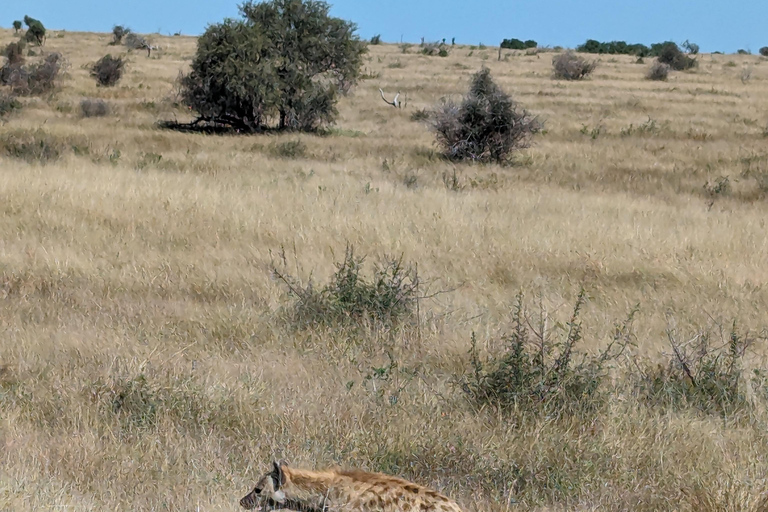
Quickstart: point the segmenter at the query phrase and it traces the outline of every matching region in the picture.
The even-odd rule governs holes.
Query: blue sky
[[[455,0],[336,0],[331,2],[333,15],[357,22],[360,36],[366,39],[379,33],[386,42],[418,42],[422,36],[429,40],[456,38],[457,43],[497,45],[504,38],[534,39],[542,45],[574,47],[589,38],[604,40],[623,40],[647,44],[667,40],[697,42],[705,52],[717,51],[734,52],[741,47],[756,52],[761,46],[768,46],[768,3],[764,0],[739,0],[728,2],[708,0],[596,0],[581,2],[573,0],[528,0],[524,1],[484,0],[463,1]],[[207,24],[238,15],[239,1],[219,0],[133,0],[116,2],[101,0],[32,0],[19,1],[1,0],[0,23],[6,27],[26,14],[39,19],[49,28],[76,31],[110,31],[113,24],[124,24],[139,32],[201,34]]]

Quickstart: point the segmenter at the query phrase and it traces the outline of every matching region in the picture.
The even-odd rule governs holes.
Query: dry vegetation
[[[262,136],[208,135],[161,130],[156,121],[191,117],[174,102],[174,82],[196,51],[193,37],[156,38],[153,56],[132,52],[119,86],[98,88],[88,70],[107,50],[112,34],[49,32],[44,52],[61,52],[69,62],[58,92],[19,100],[24,105],[0,119],[0,510],[230,510],[273,457],[308,466],[345,465],[394,473],[443,489],[470,510],[766,510],[759,502],[767,484],[768,417],[758,388],[750,405],[724,417],[691,407],[650,405],[628,384],[638,365],[670,360],[667,331],[672,324],[683,342],[700,330],[737,321],[740,332],[758,333],[768,322],[768,148],[768,64],[758,56],[700,55],[698,69],[671,73],[668,82],[651,82],[633,57],[603,57],[592,77],[578,83],[552,80],[551,58],[509,51],[497,62],[496,51],[456,47],[442,59],[388,45],[372,45],[366,67],[372,75],[340,102],[338,126],[323,136],[289,134]],[[518,291],[548,311],[550,326],[565,325],[582,286],[586,294],[581,348],[595,355],[635,305],[633,348],[611,368],[607,399],[588,413],[563,416],[474,407],[459,382],[469,369],[472,331],[482,358],[497,352],[510,328]],[[426,126],[410,119],[412,112],[466,91],[469,77],[484,64],[516,101],[543,120],[545,129],[511,166],[460,165],[439,159]],[[366,259],[364,273],[386,254],[417,265],[421,297],[413,317],[391,324],[362,319],[297,326],[291,322],[293,299],[272,266],[321,290],[350,243]],[[106,117],[84,117],[78,108],[84,97],[109,104]],[[746,354],[747,369],[767,367],[765,347],[755,342]],[[407,95],[407,109],[393,109],[380,101],[378,88]],[[741,65],[754,67],[750,81],[739,80]],[[2,46],[14,40],[13,30],[0,31]]]

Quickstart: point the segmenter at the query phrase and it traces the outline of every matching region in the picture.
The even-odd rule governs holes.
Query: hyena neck
[[[304,504],[306,510],[317,510],[321,511],[327,508],[333,484],[333,473],[329,472],[319,472],[290,468],[286,468],[285,471],[289,482],[283,489],[286,495],[286,501],[298,502]]]

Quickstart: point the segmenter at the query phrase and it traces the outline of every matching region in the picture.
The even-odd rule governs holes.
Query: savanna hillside
[[[390,45],[370,46],[363,80],[339,105],[339,121],[327,135],[218,135],[161,130],[157,121],[192,118],[174,97],[174,83],[196,52],[195,38],[155,36],[159,51],[130,53],[125,76],[115,88],[97,88],[88,67],[106,53],[120,53],[107,34],[50,32],[43,52],[61,51],[69,63],[57,92],[21,100],[23,108],[1,121],[0,147],[22,139],[54,147],[43,160],[0,150],[0,510],[231,510],[273,458],[285,458],[298,467],[351,466],[394,473],[443,490],[471,510],[757,510],[766,485],[768,439],[762,387],[751,388],[750,400],[726,414],[678,403],[675,407],[643,400],[631,377],[671,358],[667,332],[672,326],[681,345],[706,330],[716,346],[726,342],[734,319],[741,336],[756,338],[768,321],[768,145],[768,61],[758,56],[700,55],[698,68],[657,83],[643,79],[651,60],[604,56],[591,78],[577,83],[551,79],[551,53],[505,52],[498,62],[496,48],[455,47],[445,59]],[[531,311],[546,309],[553,335],[560,336],[582,286],[589,297],[584,307],[582,353],[596,355],[635,306],[633,346],[611,366],[603,401],[595,410],[569,415],[501,411],[469,400],[459,381],[471,370],[469,348],[474,330],[482,358],[501,352],[517,295],[522,289]],[[460,95],[481,65],[522,105],[543,120],[545,129],[511,166],[455,164],[439,159],[426,126],[410,117],[447,95]],[[367,277],[386,254],[418,266],[422,298],[412,316],[396,324],[297,325],[292,314],[296,300],[273,269],[322,289],[351,243]],[[79,103],[85,97],[105,99],[112,111],[106,117],[82,117]],[[757,341],[743,357],[744,373],[766,367],[765,346]],[[399,111],[381,102],[378,88],[408,98]],[[11,29],[0,32],[1,46],[16,39]]]

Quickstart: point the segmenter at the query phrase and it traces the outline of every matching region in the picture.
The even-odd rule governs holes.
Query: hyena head
[[[280,489],[286,484],[286,476],[283,471],[280,463],[274,461],[272,471],[262,476],[257,483],[254,489],[247,495],[240,500],[240,505],[244,508],[249,510],[256,508],[260,501],[266,505],[280,505],[286,501],[285,493]]]

